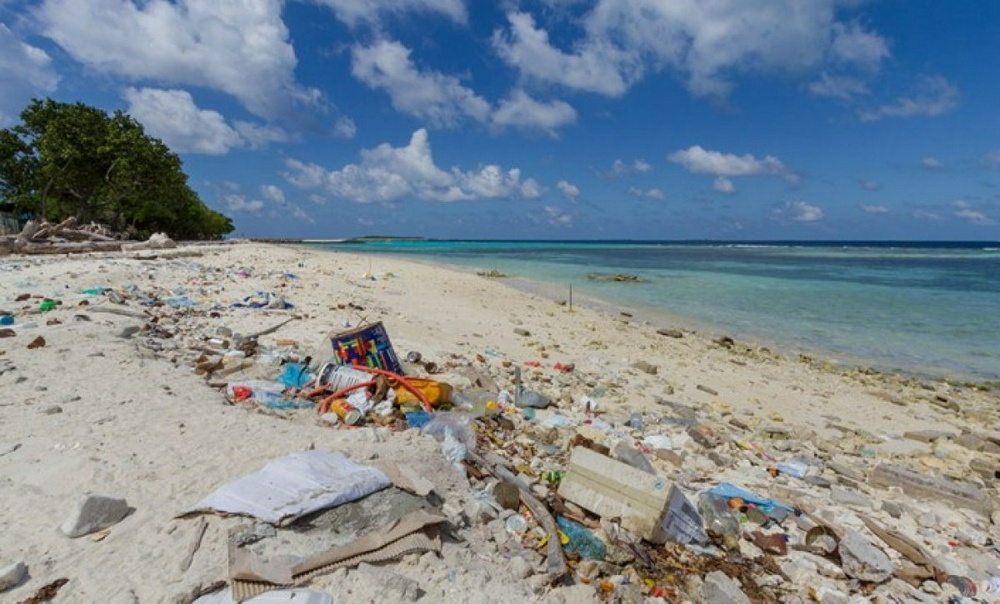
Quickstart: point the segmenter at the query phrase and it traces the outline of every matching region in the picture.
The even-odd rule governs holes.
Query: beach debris
[[[633,362],[632,367],[651,375],[656,375],[658,372],[658,368],[656,365],[652,364],[647,361],[639,359]]]
[[[588,273],[587,279],[594,282],[615,283],[640,283],[645,281],[641,276],[633,274],[619,273],[612,274],[600,273]]]
[[[125,499],[94,495],[87,495],[79,500],[75,508],[60,527],[61,532],[70,538],[78,538],[113,526],[121,521],[133,511]]]
[[[39,588],[33,595],[18,604],[43,604],[51,601],[56,598],[60,589],[69,582],[69,578],[59,578]]]
[[[208,511],[250,516],[276,525],[285,525],[304,515],[355,500],[390,486],[391,482],[387,476],[376,468],[351,461],[341,453],[312,450],[295,453],[272,461],[259,471],[223,486],[205,498],[180,512],[180,516]]]
[[[743,591],[740,583],[721,571],[712,571],[705,576],[704,585],[702,594],[706,604],[750,604],[751,600]]]
[[[22,560],[4,567],[0,567],[0,592],[6,591],[18,586],[28,578],[28,568]]]
[[[31,342],[27,344],[27,349],[35,349],[40,348],[46,346],[46,341],[44,337],[40,336],[36,336]]]
[[[671,485],[662,478],[582,447],[576,447],[571,450],[571,455],[565,477],[560,481],[558,491],[560,496],[602,517],[620,518],[621,526],[633,532],[652,543],[662,543],[667,539],[662,524],[667,512]]]
[[[893,565],[891,559],[881,550],[856,531],[847,529],[839,544],[839,551],[843,569],[848,576],[865,582],[880,583],[887,581],[893,574]]]
[[[954,481],[913,470],[886,462],[881,462],[872,471],[868,479],[869,484],[880,487],[897,487],[912,497],[929,498],[946,501],[958,507],[977,511],[989,518],[993,510],[993,503],[988,494],[971,483]]]
[[[656,333],[663,336],[678,339],[683,338],[684,334],[681,330],[675,329],[662,328],[656,330]]]

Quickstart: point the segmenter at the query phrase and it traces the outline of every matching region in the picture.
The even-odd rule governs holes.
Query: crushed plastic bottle
[[[568,538],[568,542],[564,544],[564,549],[569,552],[578,552],[581,558],[602,561],[606,558],[606,545],[586,528],[559,515],[556,520],[559,527],[563,534]]]

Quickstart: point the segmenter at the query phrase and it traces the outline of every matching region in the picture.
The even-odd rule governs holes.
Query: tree
[[[71,104],[34,99],[21,114],[21,123],[9,129],[0,130],[0,194],[16,208],[56,222],[73,215],[81,222],[97,221],[142,238],[158,230],[178,239],[213,239],[231,232],[234,228],[229,218],[207,207],[190,187],[180,159],[161,141],[146,134],[141,124],[120,110],[110,114],[81,103]]]

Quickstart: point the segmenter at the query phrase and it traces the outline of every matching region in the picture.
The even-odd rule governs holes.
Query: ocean
[[[361,242],[312,244],[319,247],[372,255],[393,254],[474,271],[497,271],[519,281],[533,282],[546,292],[566,300],[569,291],[653,316],[665,327],[687,326],[773,347],[787,354],[805,354],[841,364],[960,381],[1000,381],[1000,242],[763,242],[759,243],[595,241],[562,242],[518,241],[365,240]],[[638,280],[615,281],[617,274]]]

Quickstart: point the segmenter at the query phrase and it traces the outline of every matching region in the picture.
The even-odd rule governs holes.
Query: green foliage
[[[230,219],[206,206],[188,185],[179,157],[158,139],[148,136],[140,124],[120,110],[110,115],[98,109],[79,103],[71,104],[35,99],[21,114],[21,123],[9,129],[0,130],[0,196],[16,208],[56,222],[74,215],[81,223],[96,221],[143,239],[154,232],[164,232],[176,239],[215,239],[234,230]]]

